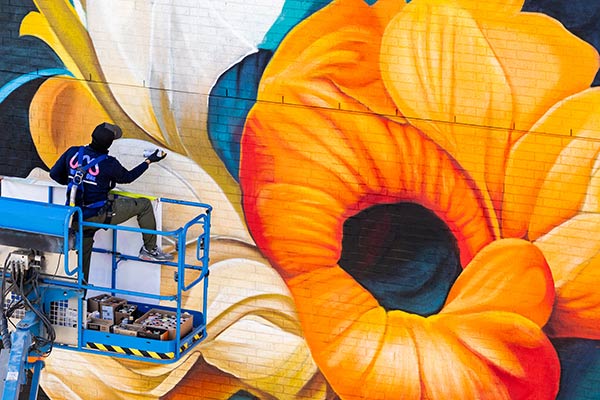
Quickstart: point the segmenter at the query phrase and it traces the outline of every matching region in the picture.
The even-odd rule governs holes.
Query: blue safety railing
[[[65,275],[74,279],[61,279],[54,277],[44,277],[41,282],[45,287],[43,300],[44,308],[50,309],[50,303],[76,294],[78,299],[77,333],[77,344],[56,342],[53,346],[72,350],[159,363],[169,363],[177,360],[206,338],[210,232],[212,207],[208,204],[164,198],[157,199],[163,203],[168,203],[183,207],[192,207],[198,210],[195,217],[176,230],[166,231],[97,223],[83,221],[80,208],[22,200],[0,198],[0,230],[5,229],[12,232],[22,232],[59,238],[62,243]],[[86,329],[87,315],[83,315],[84,293],[91,290],[116,296],[134,296],[154,302],[152,304],[141,301],[128,303],[135,305],[141,313],[154,309],[170,312],[178,321],[182,321],[182,316],[187,313],[193,317],[193,325],[190,331],[182,336],[181,323],[176,323],[174,339],[158,340],[105,331]],[[176,290],[166,295],[119,288],[116,272],[121,262],[127,260],[161,264],[174,269],[173,278],[176,282]],[[83,231],[85,227],[105,229],[113,232],[112,249],[93,248],[94,252],[111,254],[112,260],[111,286],[88,285],[83,279],[82,262]],[[123,231],[153,234],[172,239],[176,245],[178,257],[176,261],[170,262],[145,261],[136,256],[121,253],[117,251],[118,235]],[[183,294],[199,284],[203,285],[203,296],[200,310],[182,309]],[[199,228],[200,234],[193,234],[196,249],[188,261],[187,241],[191,228]],[[68,253],[70,248],[77,251],[77,266],[70,267]],[[198,275],[186,284],[186,271],[194,271]],[[173,307],[155,305],[156,301],[173,302]],[[74,232],[69,229],[74,218],[78,229]],[[28,218],[21,218],[22,214],[29,214]]]

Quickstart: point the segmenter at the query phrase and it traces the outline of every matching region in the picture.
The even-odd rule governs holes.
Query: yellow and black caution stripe
[[[160,360],[167,360],[174,359],[176,353],[172,352],[166,353],[161,353],[149,351],[135,349],[112,345],[109,345],[98,343],[87,342],[86,347],[97,350],[108,352],[112,352],[126,355],[130,355],[139,357],[150,358]]]
[[[100,343],[87,342],[86,347],[92,349],[107,352],[112,352],[121,354],[154,359],[159,360],[171,360],[175,358],[175,352],[161,353],[136,349],[112,345],[108,345]],[[182,353],[190,347],[194,343],[202,339],[204,335],[200,334],[195,334],[191,341],[183,344],[180,348],[180,353]]]
[[[201,339],[202,339],[202,335],[198,333],[199,334],[194,335],[191,341],[183,344],[180,348],[180,353],[182,353],[187,349],[194,343]]]

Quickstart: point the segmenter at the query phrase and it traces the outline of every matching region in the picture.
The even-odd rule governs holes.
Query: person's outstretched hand
[[[153,153],[148,156],[147,159],[150,163],[158,162],[165,158],[167,154],[167,153],[159,149],[156,149]]]

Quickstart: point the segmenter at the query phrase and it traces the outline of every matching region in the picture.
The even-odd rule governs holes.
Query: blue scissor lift
[[[35,400],[44,358],[52,347],[156,363],[169,363],[177,361],[207,336],[206,323],[211,215],[212,207],[207,204],[163,198],[157,199],[174,207],[194,207],[196,216],[174,231],[147,230],[135,227],[84,222],[79,208],[34,201],[0,197],[0,244],[8,253],[4,262],[2,278],[2,295],[3,317],[0,321],[0,334],[3,346],[0,356],[2,399],[17,399],[30,371],[30,398]],[[173,262],[145,262],[165,265],[173,269],[174,291],[168,295],[120,289],[117,280],[117,271],[122,261],[143,261],[136,256],[120,253],[117,249],[119,234],[125,231],[156,234],[174,243],[179,258]],[[174,316],[176,321],[183,321],[184,316],[194,322],[182,333],[180,323],[176,323],[175,334],[161,340],[147,337],[130,336],[108,330],[89,330],[85,295],[88,290],[116,297],[121,296],[144,300],[127,303],[136,307],[139,314],[157,310]],[[112,261],[111,286],[88,285],[81,274],[83,230],[87,226],[112,231],[112,249],[94,249],[94,252],[109,254]],[[7,332],[6,310],[11,307],[7,294],[11,288],[15,290],[23,312],[11,332]],[[182,294],[198,285],[202,285],[202,303],[198,310],[182,309]],[[44,273],[44,259],[51,254],[58,255],[60,262],[55,268],[62,268],[61,274]],[[190,244],[195,246],[195,255],[187,261],[186,250]]]

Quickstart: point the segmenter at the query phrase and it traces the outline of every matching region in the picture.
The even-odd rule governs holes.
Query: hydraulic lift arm
[[[27,383],[27,371],[31,369],[32,373],[30,385],[31,389],[29,395],[29,399],[33,400],[37,399],[40,374],[44,364],[43,360],[34,358],[33,362],[29,362],[30,352],[35,336],[34,332],[39,331],[39,320],[37,316],[34,312],[28,312],[23,320],[18,324],[16,329],[11,335],[11,348],[0,350],[0,376],[5,378],[0,383],[2,396],[2,400],[18,400],[20,395],[22,386]]]

